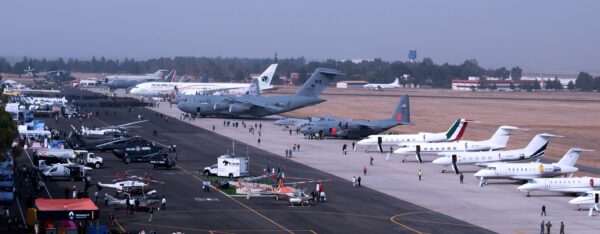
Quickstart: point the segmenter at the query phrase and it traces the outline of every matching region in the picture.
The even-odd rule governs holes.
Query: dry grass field
[[[511,125],[529,129],[528,131],[515,131],[509,143],[509,150],[525,146],[538,133],[547,132],[563,136],[552,140],[546,154],[546,158],[557,160],[571,147],[579,147],[598,150],[598,152],[585,153],[579,160],[578,164],[600,168],[600,150],[598,133],[600,132],[600,95],[595,93],[546,92],[534,93],[485,93],[459,92],[447,90],[405,90],[401,89],[381,91],[347,90],[331,88],[327,90],[323,96],[327,101],[321,104],[288,113],[287,116],[299,117],[327,115],[355,119],[373,119],[389,117],[399,98],[380,95],[397,95],[406,93],[410,95],[411,119],[415,126],[400,126],[390,130],[400,133],[413,133],[423,131],[437,132],[445,131],[456,118],[465,118],[479,121],[468,126],[464,139],[473,140],[486,139],[492,135],[499,125]],[[291,93],[294,89],[282,88],[275,93]]]

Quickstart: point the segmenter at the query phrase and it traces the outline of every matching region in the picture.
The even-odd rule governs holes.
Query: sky
[[[525,71],[600,72],[600,1],[519,1],[513,0],[491,1],[441,1],[406,1],[304,0],[300,1],[258,0],[185,1],[181,0],[132,0],[74,1],[68,0],[40,1],[2,0],[0,4],[0,56],[18,58],[23,56],[36,57],[64,57],[87,58],[103,56],[110,58],[132,58],[141,59],[178,56],[239,57],[259,58],[272,57],[276,51],[280,58],[303,56],[308,59],[320,60],[330,58],[336,59],[379,58],[389,61],[406,61],[409,49],[417,50],[419,60],[429,56],[436,63],[460,64],[468,59],[475,59],[485,68],[521,66]]]

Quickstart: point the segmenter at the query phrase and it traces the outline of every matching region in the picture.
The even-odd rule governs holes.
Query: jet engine
[[[242,104],[230,104],[229,107],[229,113],[240,113],[245,111],[249,109],[244,105]]]

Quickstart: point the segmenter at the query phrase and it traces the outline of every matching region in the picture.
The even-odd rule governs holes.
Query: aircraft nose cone
[[[487,169],[482,169],[480,170],[474,174],[474,177],[484,177],[489,175],[488,171],[489,173],[489,170]]]
[[[531,185],[533,184],[528,183],[524,184],[518,187],[517,189],[521,191],[526,191],[530,190],[535,186]]]
[[[447,165],[451,164],[451,159],[450,159],[447,157],[440,157],[440,158],[433,160],[432,163],[438,165]]]
[[[567,203],[574,205],[579,204],[579,200],[581,199],[578,198],[574,198],[568,201],[570,202]]]

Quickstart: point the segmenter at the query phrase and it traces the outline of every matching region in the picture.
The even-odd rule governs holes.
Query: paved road
[[[318,179],[332,180],[324,185],[328,195],[328,202],[315,204],[308,207],[289,207],[287,203],[269,198],[232,198],[216,192],[206,193],[201,192],[201,176],[197,169],[216,163],[216,157],[231,149],[231,139],[171,118],[167,121],[148,109],[136,108],[131,116],[125,108],[119,109],[99,108],[100,116],[92,118],[83,124],[90,126],[114,125],[136,120],[138,113],[144,115],[149,121],[132,130],[132,134],[140,135],[163,144],[176,144],[179,160],[177,169],[167,170],[152,170],[151,165],[143,163],[125,165],[110,153],[99,153],[107,162],[106,168],[94,171],[94,180],[109,181],[117,171],[140,175],[146,172],[151,173],[156,180],[163,181],[166,185],[158,185],[156,189],[168,199],[168,211],[156,211],[152,222],[148,222],[148,214],[125,215],[123,211],[118,211],[99,205],[105,212],[101,215],[104,223],[109,212],[116,212],[120,225],[129,232],[143,228],[154,229],[160,233],[179,230],[190,233],[201,232],[289,232],[354,233],[363,232],[386,233],[394,232],[403,233],[485,233],[490,231],[367,188],[352,187],[343,179],[267,152],[255,147],[236,142],[236,154],[241,155],[250,154],[251,174],[260,175],[265,164],[276,165],[284,169],[287,178]],[[49,183],[50,191],[55,196],[64,196],[64,189],[72,186],[72,182]],[[70,124],[79,125],[61,119],[57,125],[62,129],[68,129]],[[160,132],[158,137],[151,137],[154,129]],[[310,191],[314,185],[309,184],[306,191]],[[206,198],[217,199],[219,201],[206,201]],[[105,115],[104,110],[108,110],[109,115]],[[97,109],[89,109],[95,113]]]

